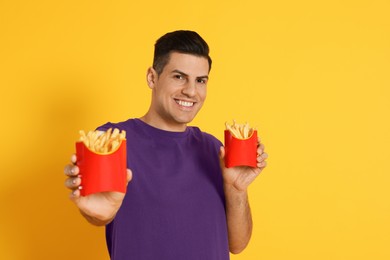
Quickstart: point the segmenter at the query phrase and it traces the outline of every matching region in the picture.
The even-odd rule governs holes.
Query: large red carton
[[[82,196],[86,196],[90,194],[101,192],[114,191],[125,193],[127,184],[126,147],[126,140],[122,140],[121,143],[117,149],[107,154],[102,154],[92,151],[82,142],[76,142],[76,146],[77,166],[79,167],[81,178],[81,189],[80,191]]]

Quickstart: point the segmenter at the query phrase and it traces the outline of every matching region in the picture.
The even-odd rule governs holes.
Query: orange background
[[[389,120],[390,104],[390,2],[385,0],[357,1],[254,1],[198,1],[194,2],[172,1],[33,1],[0,1],[0,60],[2,164],[0,232],[0,259],[108,259],[104,238],[104,229],[88,225],[68,199],[68,192],[64,187],[63,167],[68,162],[80,129],[90,130],[108,121],[119,121],[143,115],[149,106],[150,92],[145,81],[146,68],[152,64],[153,44],[158,37],[167,32],[178,29],[196,30],[209,42],[214,62],[208,88],[208,100],[194,123],[222,140],[225,121],[249,122],[257,128],[270,156],[268,167],[249,189],[254,221],[254,231],[250,245],[241,255],[232,256],[232,260],[257,259],[277,260],[292,259],[305,260],[390,259],[390,185],[389,168],[390,126]]]

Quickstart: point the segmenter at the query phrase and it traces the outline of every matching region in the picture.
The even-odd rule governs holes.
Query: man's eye
[[[182,80],[185,78],[181,75],[174,75],[174,78],[181,80]]]
[[[201,84],[206,84],[207,82],[207,80],[205,79],[197,79],[197,82]]]

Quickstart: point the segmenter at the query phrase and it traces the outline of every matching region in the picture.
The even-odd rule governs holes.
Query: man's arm
[[[245,167],[238,167],[226,168],[224,164],[224,158],[225,152],[223,147],[221,147],[220,158],[224,184],[224,189],[226,204],[226,211],[228,230],[229,248],[230,252],[237,254],[244,250],[249,242],[252,232],[252,219],[247,190],[249,186],[256,178],[266,166],[266,159],[268,156],[264,151],[264,145],[259,142],[257,151],[258,155],[257,160],[257,168]]]
[[[226,207],[227,221],[228,231],[229,249],[231,253],[237,254],[244,250],[249,242],[252,232],[252,219],[251,212],[249,204],[247,192],[245,191],[237,191],[233,186],[228,187],[224,187],[226,202]]]

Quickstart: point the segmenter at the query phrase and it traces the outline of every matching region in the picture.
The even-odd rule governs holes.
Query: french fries
[[[239,124],[234,121],[236,120],[233,120],[233,124],[230,125],[230,124],[226,122],[225,124],[226,128],[226,130],[229,130],[232,135],[236,138],[241,139],[246,139],[252,136],[253,133],[255,129],[250,127],[248,123],[243,124]]]
[[[111,128],[105,132],[101,131],[90,131],[86,134],[84,130],[79,131],[80,136],[79,141],[83,142],[91,151],[99,153],[106,154],[116,150],[120,144],[122,140],[126,140],[126,133],[123,129],[121,132],[118,128],[113,129]]]

